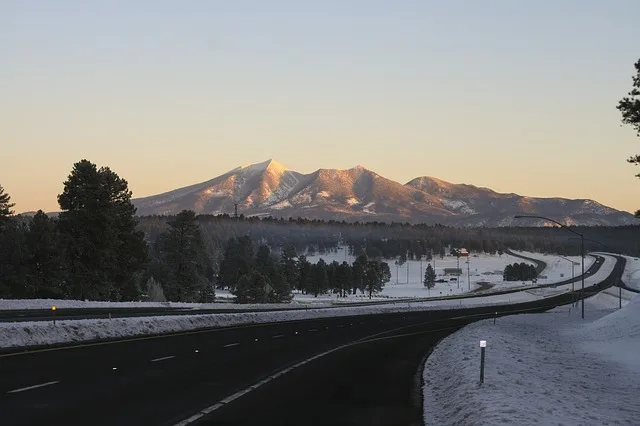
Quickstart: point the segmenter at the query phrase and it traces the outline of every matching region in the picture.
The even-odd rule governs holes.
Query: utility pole
[[[409,261],[405,262],[407,263],[407,286],[409,283]]]
[[[238,218],[238,203],[234,203],[234,218]]]
[[[469,259],[467,259],[468,279],[468,290],[470,293],[470,263]]]

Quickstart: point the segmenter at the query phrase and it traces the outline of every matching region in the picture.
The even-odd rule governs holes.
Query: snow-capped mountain
[[[462,184],[454,184],[430,177],[419,177],[403,185],[360,166],[345,170],[321,169],[307,175],[290,170],[273,160],[264,162],[236,168],[211,180],[162,194],[133,200],[139,215],[174,214],[188,208],[200,214],[233,214],[236,202],[239,212],[247,216],[298,217],[355,221],[398,221],[416,223],[440,223],[461,226],[509,226],[519,224],[542,225],[542,221],[513,221],[514,214],[525,214],[547,216],[570,224],[599,225],[617,225],[632,224],[635,220],[631,214],[613,209],[591,200],[574,200],[558,198],[534,198],[511,194],[501,194],[488,189]]]

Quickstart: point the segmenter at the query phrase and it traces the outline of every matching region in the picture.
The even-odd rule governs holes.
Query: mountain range
[[[140,215],[171,215],[186,209],[201,214],[234,214],[234,205],[238,204],[238,213],[247,216],[302,217],[310,219],[423,223],[437,223],[455,226],[488,226],[543,225],[551,223],[536,219],[514,220],[515,214],[546,216],[569,225],[612,226],[639,223],[630,213],[617,210],[588,199],[538,198],[502,193],[471,185],[449,183],[433,177],[417,177],[403,185],[360,166],[344,170],[322,169],[306,174],[290,170],[272,159],[265,162],[239,167],[207,181],[157,195],[132,200]]]

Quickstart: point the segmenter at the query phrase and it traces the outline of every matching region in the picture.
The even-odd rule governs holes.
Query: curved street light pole
[[[572,260],[562,256],[558,255],[558,257],[562,259],[570,262],[572,267],[572,293],[576,292],[575,291],[575,286],[574,288],[575,280],[574,282],[575,277],[575,273],[574,269],[576,262]],[[575,306],[575,300],[572,304],[572,306]]]
[[[589,241],[598,244],[602,246],[606,249],[615,254],[619,257],[620,255],[619,251],[614,249],[603,243],[599,241],[587,238],[583,238],[587,241]],[[618,280],[617,282],[619,289],[619,309],[623,308],[622,307],[622,301],[621,303],[622,295],[622,286],[621,284]],[[571,236],[570,240],[573,239],[578,239]]]
[[[555,220],[547,217],[531,215],[518,215],[514,216],[515,219],[526,218],[533,218],[546,220],[552,222],[569,231],[579,236],[581,240],[581,267],[582,271],[581,280],[581,316],[583,320],[584,318],[584,276],[585,272],[584,267],[584,235],[576,231],[570,227]]]

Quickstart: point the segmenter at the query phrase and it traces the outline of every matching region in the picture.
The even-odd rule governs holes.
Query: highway
[[[110,307],[112,308],[58,308],[54,314],[51,309],[0,310],[0,322],[45,321],[79,319],[88,319],[134,317],[174,315],[241,313],[248,310],[241,308],[225,308],[203,309],[166,307],[130,308]],[[353,306],[369,306],[422,301],[426,298],[403,298],[405,299],[364,302],[348,302],[326,307],[310,307],[314,309],[329,309]],[[486,296],[484,292],[491,287],[483,287],[469,293],[448,296],[432,297],[427,300],[458,299]],[[580,276],[551,284],[543,284],[528,287],[531,289],[557,286],[580,281]],[[585,273],[586,276],[597,273],[604,259],[600,256],[593,256],[597,259]],[[512,253],[507,250],[511,255],[532,261],[537,265],[536,269],[543,270],[546,266],[545,262]],[[506,294],[513,293],[523,290],[516,288],[506,288],[499,290],[491,290],[491,294]],[[308,306],[287,306],[285,310],[305,310],[311,308]],[[273,311],[273,308],[253,308],[252,312]]]
[[[523,309],[529,312],[571,302],[572,295],[566,293],[543,301],[509,306],[332,318],[243,326],[70,347],[0,355],[0,409],[3,425],[67,424],[72,425],[176,425],[195,414],[194,424],[405,424],[416,424],[420,412],[419,383],[414,380],[429,349],[443,336],[474,319],[508,314]],[[604,285],[611,285],[621,270],[617,267]],[[285,374],[277,373],[300,363],[305,363]],[[304,361],[328,351],[334,351],[309,362]],[[598,289],[589,287],[588,294]]]

